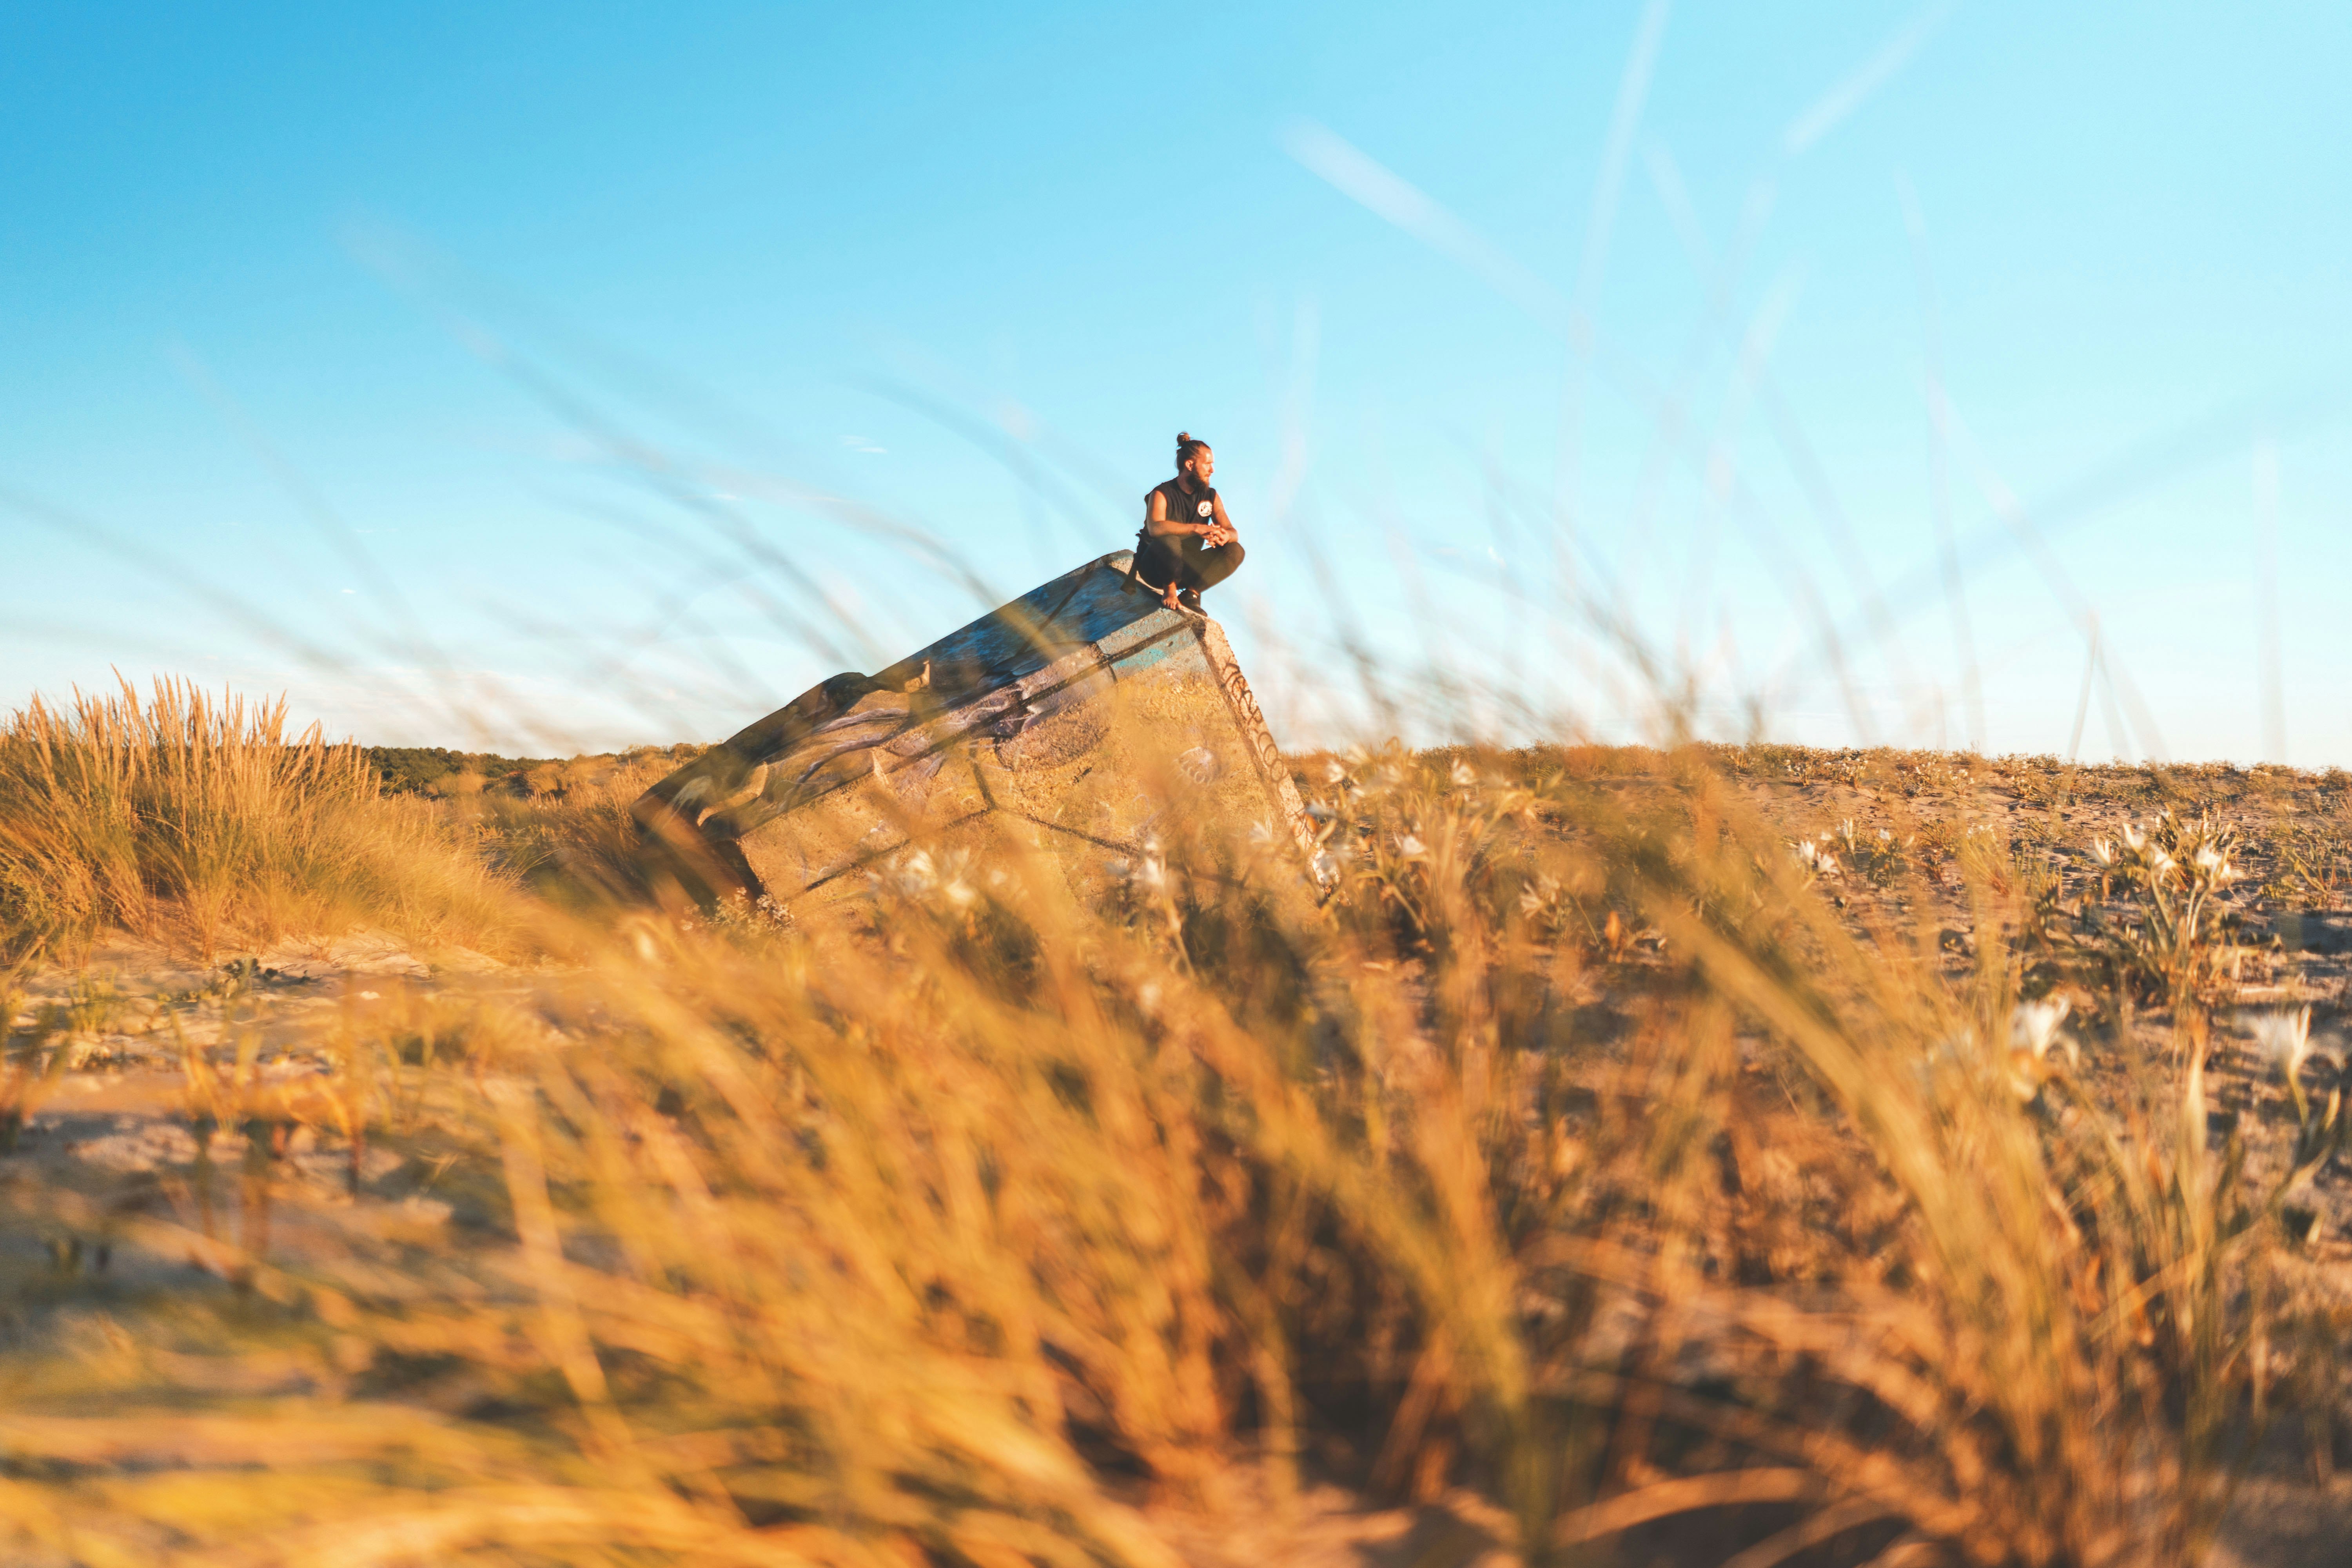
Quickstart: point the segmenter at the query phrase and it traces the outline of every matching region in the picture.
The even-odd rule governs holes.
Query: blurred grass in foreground
[[[1948,981],[1932,930],[1857,923],[1749,805],[1733,774],[1786,762],[1765,751],[1375,752],[1300,764],[1345,885],[1322,909],[1295,896],[1296,868],[1249,838],[1165,844],[1108,908],[1080,908],[1023,858],[897,865],[856,921],[805,930],[755,911],[670,908],[631,882],[625,803],[670,763],[659,753],[541,798],[383,799],[353,752],[284,737],[279,717],[173,689],[18,714],[0,738],[0,929],[15,952],[64,953],[115,925],[196,949],[361,923],[543,963],[532,1002],[462,1005],[425,990],[355,994],[273,1074],[249,1034],[187,1049],[168,1101],[205,1173],[107,1195],[16,1179],[17,1310],[0,1415],[0,1505],[21,1560],[89,1563],[1171,1563],[1152,1509],[1171,1499],[1214,1515],[1241,1461],[1425,1500],[1467,1485],[1507,1509],[1526,1562],[1570,1560],[1628,1530],[1738,1505],[1748,1568],[1833,1543],[1885,1562],[2046,1564],[2190,1562],[2216,1523],[2235,1464],[2306,1388],[2273,1279],[2278,1195],[2209,1144],[2196,995],[2176,997],[2186,1070],[2142,1058],[2123,971],[2084,967],[2085,1040],[2128,1088],[2095,1094],[2062,1051],[2015,1049],[2039,886],[2003,845],[1958,854],[1978,919],[1973,969]],[[25,1238],[68,1234],[151,1262],[108,1278],[25,1263]],[[47,1025],[10,1038],[20,1109],[68,1046]],[[288,1179],[299,1148],[350,1149],[353,1200]],[[1927,855],[1886,848],[1871,874],[1927,909]],[[362,1150],[392,1149],[429,1184],[369,1185]]]

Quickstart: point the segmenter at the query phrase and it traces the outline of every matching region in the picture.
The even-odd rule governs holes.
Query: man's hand
[[[1235,536],[1232,529],[1223,524],[1212,522],[1202,529],[1204,543],[1212,548],[1220,547],[1231,542]]]

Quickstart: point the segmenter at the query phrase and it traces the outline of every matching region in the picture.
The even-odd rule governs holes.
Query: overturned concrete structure
[[[1150,842],[1189,825],[1221,824],[1227,832],[1262,826],[1311,881],[1316,844],[1301,800],[1220,626],[1203,616],[1168,609],[1129,583],[1129,552],[1118,552],[1055,579],[877,674],[835,676],[659,782],[632,809],[647,837],[698,897],[764,896],[781,906],[820,904],[867,887],[866,875],[904,851],[1021,846],[1048,853],[1075,893],[1087,896]]]

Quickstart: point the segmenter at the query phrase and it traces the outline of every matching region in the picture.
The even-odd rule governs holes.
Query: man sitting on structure
[[[1208,444],[1181,432],[1177,438],[1177,476],[1150,490],[1146,498],[1145,524],[1138,538],[1132,571],[1135,580],[1170,608],[1201,612],[1201,593],[1228,578],[1242,563],[1244,553],[1216,490],[1209,484],[1213,472],[1213,455]]]

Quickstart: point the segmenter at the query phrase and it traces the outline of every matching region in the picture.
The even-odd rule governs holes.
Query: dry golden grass
[[[79,695],[62,707],[36,700],[0,721],[0,956],[70,952],[108,929],[121,929],[213,953],[224,946],[264,942],[280,933],[373,922],[421,942],[460,940],[494,946],[508,919],[499,881],[453,833],[446,820],[421,803],[380,801],[373,775],[354,747],[325,744],[316,729],[289,737],[283,703],[211,698],[189,682],[159,681],[145,700],[127,683],[113,696]]]
[[[333,752],[171,696],[17,719],[0,805],[21,946],[118,921],[215,933],[357,920],[423,931],[492,930],[572,962],[518,1002],[356,989],[300,1040],[270,1044],[240,998],[152,1089],[192,1156],[120,1189],[18,1178],[16,1234],[70,1249],[7,1255],[19,1310],[0,1426],[0,1508],[24,1560],[89,1563],[1172,1563],[1160,1510],[1219,1513],[1241,1463],[1429,1500],[1465,1486],[1501,1504],[1518,1559],[1562,1562],[1607,1543],[1750,1568],[1826,1549],[1891,1563],[2083,1564],[2193,1562],[2218,1519],[2234,1466],[2305,1387],[2279,1284],[2281,1193],[2209,1137],[2201,1034],[2176,1068],[2144,1047],[2117,971],[2078,963],[2080,1042],[2107,1082],[2018,1034],[2049,910],[2012,849],[1838,851],[1921,920],[1947,864],[1979,916],[1966,972],[1885,906],[1844,906],[1749,795],[1795,752],[1381,752],[1301,763],[1344,888],[1322,908],[1300,896],[1297,868],[1244,838],[1170,844],[1110,908],[1082,908],[1020,856],[879,880],[861,919],[817,930],[630,900],[621,775],[532,803],[457,799],[433,823],[345,784]],[[19,1071],[50,1071],[72,1042],[57,1018],[12,1038]],[[349,1166],[331,1186],[299,1179],[320,1153]],[[1890,799],[1921,764],[1881,758]],[[211,859],[173,858],[191,820]]]

